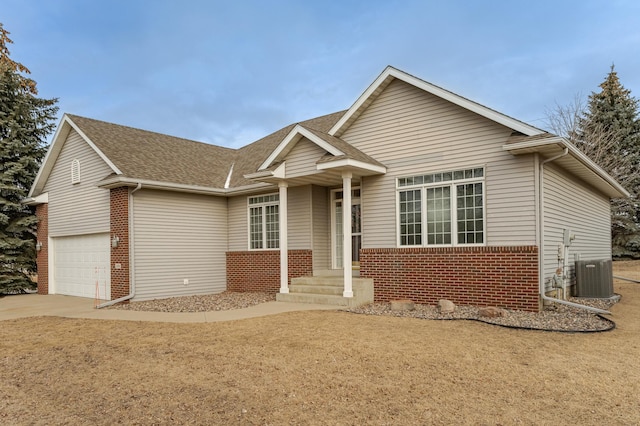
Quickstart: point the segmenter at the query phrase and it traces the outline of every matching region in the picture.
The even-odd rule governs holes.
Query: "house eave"
[[[623,187],[610,175],[566,139],[558,136],[548,138],[503,145],[502,149],[514,155],[519,155],[537,153],[547,157],[551,157],[561,153],[564,149],[568,149],[569,155],[557,161],[558,163],[574,170],[584,180],[611,198],[627,198],[631,194]]]
[[[99,187],[108,189],[125,186],[131,187],[135,187],[141,184],[144,189],[148,189],[169,190],[173,191],[215,195],[225,195],[226,193],[225,189],[221,188],[214,188],[174,183],[126,177],[127,176],[118,175],[100,181],[97,185]]]
[[[126,177],[126,176],[119,175],[104,179],[98,183],[98,187],[108,189],[125,186],[130,187],[136,187],[141,184],[143,189],[150,189],[189,193],[218,196],[222,196],[235,195],[254,192],[271,185],[263,183],[259,183],[232,188],[217,188],[158,181],[149,180]]]
[[[244,178],[252,180],[256,179],[256,180],[273,177],[275,173],[271,170],[263,170],[253,173],[247,174],[243,176]]]
[[[335,156],[343,155],[345,154],[332,145],[323,140],[299,124],[296,125],[269,156],[260,166],[258,170],[264,170],[270,166],[281,157],[287,154],[291,146],[296,142],[303,137],[308,139],[328,152]]]
[[[49,176],[54,166],[68,136],[72,129],[76,131],[82,138],[109,167],[115,174],[122,174],[118,167],[102,152],[72,120],[67,114],[64,114],[60,122],[45,156],[32,185],[29,192],[28,197],[32,197],[42,191]]]
[[[357,160],[347,158],[334,161],[320,163],[316,165],[317,170],[339,170],[352,171],[361,176],[375,175],[380,174],[385,174],[387,171],[386,167],[368,163]]]
[[[27,205],[32,206],[36,206],[42,204],[47,204],[48,202],[48,193],[43,193],[35,197],[28,197],[21,200],[21,203]]]

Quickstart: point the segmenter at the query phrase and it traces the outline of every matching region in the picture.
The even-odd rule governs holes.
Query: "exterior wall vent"
[[[80,162],[78,159],[74,159],[71,163],[71,183],[74,184],[80,183]]]
[[[575,262],[576,286],[577,297],[594,298],[608,298],[613,296],[613,279],[612,262],[609,258],[604,260],[578,261]]]

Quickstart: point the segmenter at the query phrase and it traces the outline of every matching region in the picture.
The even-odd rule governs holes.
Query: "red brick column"
[[[36,237],[37,235],[37,242],[42,244],[40,251],[36,252],[37,256],[36,261],[38,278],[37,289],[38,294],[48,294],[48,204],[41,204],[36,206],[36,216],[38,220]]]
[[[110,240],[115,236],[119,237],[118,247],[111,247],[111,300],[117,299],[128,295],[130,291],[129,274],[129,188],[124,187],[110,189]]]
[[[248,251],[226,252],[227,290],[239,292],[257,292],[278,293],[280,288],[280,255],[278,250]],[[289,279],[304,276],[311,276],[313,272],[311,250],[288,250],[288,273]]]
[[[538,248],[534,246],[518,246],[516,247],[471,247],[361,249],[360,260],[360,276],[374,279],[374,296],[376,301],[387,301],[395,299],[410,299],[417,303],[436,304],[439,299],[448,299],[459,305],[497,306],[516,310],[539,311],[538,276]]]

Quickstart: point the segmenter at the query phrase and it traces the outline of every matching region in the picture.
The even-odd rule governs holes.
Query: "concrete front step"
[[[317,285],[336,286],[343,287],[343,277],[333,276],[312,276],[310,277],[300,277],[291,279],[291,285]]]
[[[350,298],[343,297],[344,286],[342,277],[328,276],[323,276],[319,277],[305,277],[293,278],[289,287],[289,293],[278,293],[275,300],[289,302],[324,304],[338,306],[354,307],[373,302],[373,280],[364,278],[353,278],[352,285],[354,296]]]
[[[302,303],[319,304],[336,306],[353,307],[359,305],[354,305],[354,298],[346,298],[342,296],[317,294],[295,293],[291,293],[285,294],[279,293],[275,296],[277,301],[285,302]]]
[[[337,295],[341,296],[343,293],[343,285],[324,285],[302,284],[291,284],[289,287],[289,292],[292,293],[320,294],[327,295]]]

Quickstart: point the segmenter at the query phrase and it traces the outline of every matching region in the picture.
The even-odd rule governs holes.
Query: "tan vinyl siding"
[[[290,250],[311,249],[311,234],[312,230],[311,209],[311,185],[305,185],[307,186],[293,187],[288,188],[288,238],[289,236],[288,247]]]
[[[343,139],[387,166],[387,175],[364,178],[362,202],[366,209],[363,215],[363,248],[392,247],[397,246],[396,231],[396,178],[406,176],[472,167],[485,167],[487,245],[535,244],[535,219],[534,168],[533,157],[516,157],[503,151],[502,146],[513,131],[507,128],[401,81],[393,81],[343,135]]]
[[[330,222],[329,197],[327,188],[314,185],[312,188],[313,234],[313,266],[314,270],[323,270],[331,268],[330,253]]]
[[[303,249],[311,249],[311,186],[288,187],[288,217],[289,221],[288,230],[289,241],[288,242],[288,248],[292,250]],[[247,202],[248,196],[238,196],[229,198],[228,203],[229,214],[228,218],[229,236],[229,251],[243,251],[249,249],[248,238],[248,206]],[[268,193],[279,192],[277,190]]]
[[[48,179],[43,191],[49,193],[49,234],[53,237],[97,233],[110,231],[110,190],[96,187],[96,183],[113,172],[110,168],[75,130],[71,130]],[[80,161],[80,183],[71,184],[71,165],[74,158]]]
[[[513,157],[507,155],[503,161],[488,162],[485,171],[486,178],[485,182],[487,238],[487,245],[497,246],[506,245],[536,245],[536,237],[535,165],[533,155]]]
[[[289,178],[311,174],[318,173],[316,167],[316,163],[326,152],[326,151],[307,139],[303,138],[293,148],[286,157],[285,170],[287,178]]]
[[[143,300],[187,295],[219,293],[226,289],[227,214],[227,203],[225,198],[170,192],[148,190],[144,189],[133,194],[134,225],[133,230],[135,243],[132,248],[134,259],[136,296],[134,300]],[[184,285],[185,278],[189,280],[188,285]]]
[[[241,251],[248,250],[248,227],[247,196],[238,196],[228,198],[228,225],[229,247],[229,251]]]
[[[579,254],[582,260],[611,259],[611,234],[610,203],[608,197],[599,194],[588,188],[574,177],[570,176],[551,165],[546,165],[544,172],[544,205],[545,209],[544,218],[544,279],[552,277],[558,264],[557,258],[558,246],[563,240],[563,229],[569,229],[576,237],[569,249],[569,263],[573,266],[575,254]]]

